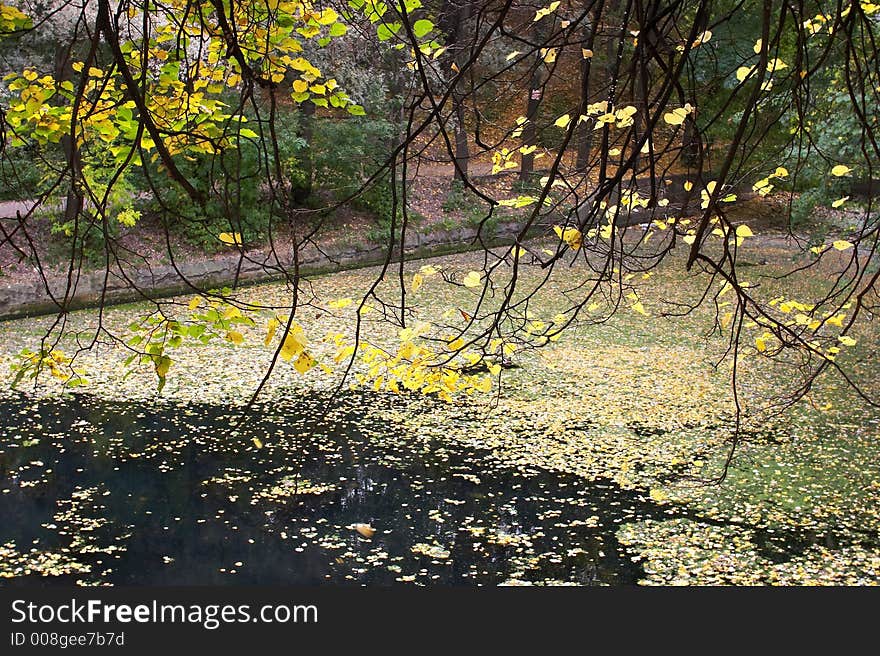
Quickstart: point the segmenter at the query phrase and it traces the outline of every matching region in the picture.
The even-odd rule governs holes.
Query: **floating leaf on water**
[[[353,527],[361,536],[367,539],[371,539],[374,535],[376,531],[370,524],[362,523],[355,523]]]

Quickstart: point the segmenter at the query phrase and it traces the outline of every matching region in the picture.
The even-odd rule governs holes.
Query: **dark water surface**
[[[67,583],[114,584],[384,584],[407,583],[467,585],[523,581],[586,584],[633,584],[642,574],[613,536],[620,523],[664,515],[665,510],[614,484],[543,471],[521,471],[494,460],[488,452],[467,449],[437,438],[430,440],[364,419],[363,404],[378,402],[364,395],[339,398],[332,422],[323,416],[330,402],[317,396],[284,406],[256,407],[245,427],[235,433],[228,428],[240,418],[235,412],[217,405],[144,405],[101,401],[86,395],[40,401],[21,397],[0,402],[0,572],[3,585]],[[353,525],[369,523],[376,533],[368,540]],[[265,445],[258,451],[250,439],[256,435]]]

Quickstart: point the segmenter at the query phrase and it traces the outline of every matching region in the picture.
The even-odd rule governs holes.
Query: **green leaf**
[[[433,30],[434,26],[433,22],[429,20],[425,19],[420,19],[414,23],[412,29],[415,36],[419,38],[423,37]]]
[[[350,114],[357,116],[362,116],[366,114],[366,113],[363,107],[359,105],[350,105],[347,109]]]
[[[337,22],[332,25],[329,30],[329,35],[332,37],[339,37],[344,35],[347,31],[347,26],[341,23]]]
[[[393,37],[396,32],[400,29],[401,25],[400,23],[381,23],[377,29],[377,35],[380,41],[386,41]]]
[[[195,324],[188,327],[187,331],[188,335],[192,338],[198,338],[204,333],[206,329],[204,325],[200,324]]]

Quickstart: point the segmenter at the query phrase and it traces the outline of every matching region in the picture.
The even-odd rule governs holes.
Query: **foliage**
[[[242,258],[279,216],[308,234],[292,245],[296,256],[317,242],[321,221],[306,224],[291,208],[290,198],[312,183],[377,215],[373,238],[385,248],[385,265],[360,303],[349,297],[334,299],[335,307],[370,308],[399,329],[395,343],[375,345],[359,331],[340,344],[346,373],[363,364],[353,380],[380,389],[416,390],[446,398],[489,388],[471,369],[501,367],[517,351],[546,347],[573,323],[610,300],[611,310],[651,321],[662,304],[642,283],[671,254],[685,250],[684,269],[703,277],[703,295],[678,304],[672,314],[688,314],[706,302],[716,310],[715,330],[728,336],[734,387],[743,356],[793,363],[800,384],[783,403],[805,397],[818,377],[834,373],[860,393],[841,365],[859,321],[876,306],[876,222],[866,214],[849,234],[817,234],[805,251],[811,267],[832,266],[836,283],[815,299],[785,289],[771,294],[743,268],[741,257],[754,243],[753,222],[735,220],[732,211],[745,191],[761,196],[826,179],[836,180],[830,193],[872,170],[876,161],[876,5],[866,1],[820,10],[811,3],[712,3],[702,0],[631,6],[555,2],[536,7],[520,3],[441,3],[436,16],[418,0],[393,4],[354,0],[344,9],[320,2],[127,4],[116,19],[107,0],[98,0],[92,38],[65,80],[30,67],[7,76],[10,97],[5,115],[10,147],[64,145],[68,166],[58,178],[91,203],[92,224],[134,218],[130,187],[138,172],[156,188],[158,209],[171,231],[180,229],[192,240],[239,252]],[[479,187],[460,170],[461,184],[483,208],[522,210],[517,240],[498,252],[485,248],[483,265],[467,272],[421,271],[408,278],[398,269],[398,289],[377,291],[402,253],[409,185],[402,171],[439,146],[451,160],[482,116],[480,102],[487,102],[487,88],[515,95],[530,117],[507,111],[468,142],[472,161],[492,161],[492,174],[527,166],[522,158],[544,155],[547,175],[514,188],[501,183]],[[302,303],[316,302],[296,265],[265,267],[287,278],[293,297],[283,308],[238,308],[255,323],[268,311],[281,340],[266,328],[277,357],[304,373],[317,363],[295,318]],[[358,105],[313,53],[344,39],[354,25],[382,62],[395,67]],[[440,320],[430,321],[418,313],[418,291],[428,280],[465,296]],[[538,316],[532,300],[560,268],[568,278],[559,292],[566,305],[554,317]],[[279,134],[287,102],[309,103],[317,119]],[[588,161],[572,168],[573,150],[583,133],[593,134]],[[519,276],[526,265],[545,271],[543,282],[528,287]],[[532,249],[523,237],[542,227],[550,241]],[[197,297],[230,304],[229,295],[203,292]],[[527,69],[547,82],[538,96]],[[160,315],[163,345],[173,329]],[[577,86],[564,80],[574,69],[582,77]],[[482,218],[468,210],[467,222],[481,224]],[[213,325],[208,315],[188,321]]]

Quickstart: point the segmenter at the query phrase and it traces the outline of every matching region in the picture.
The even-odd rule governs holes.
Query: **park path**
[[[24,215],[33,209],[37,202],[36,200],[17,200],[15,201],[0,201],[0,219],[6,218],[11,219],[16,219],[19,212]]]

